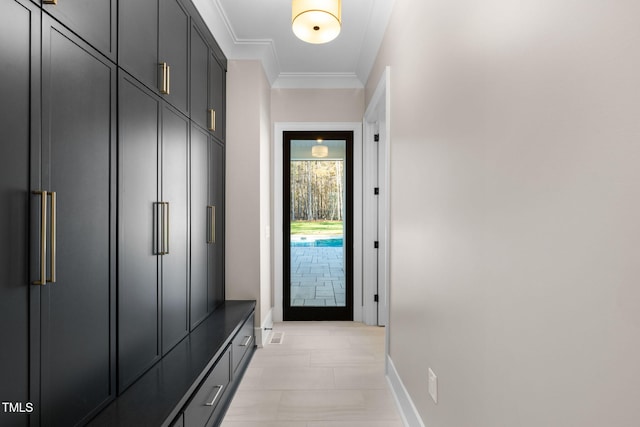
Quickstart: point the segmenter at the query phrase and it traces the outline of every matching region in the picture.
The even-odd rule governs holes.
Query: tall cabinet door
[[[224,190],[225,184],[224,180],[225,172],[224,168],[225,160],[224,147],[213,139],[209,146],[209,196],[211,205],[215,207],[215,215],[211,225],[214,229],[214,239],[208,247],[208,263],[209,267],[208,272],[208,307],[210,312],[223,302],[225,297],[224,288],[224,230],[225,226],[224,221],[224,214],[225,210],[224,201]]]
[[[168,85],[168,91],[164,95],[164,99],[173,105],[184,114],[188,114],[189,76],[189,62],[188,58],[190,21],[188,14],[178,0],[160,0],[159,20],[160,24],[159,39],[159,63],[165,63],[169,66]]]
[[[118,60],[118,65],[150,88],[157,88],[158,74],[158,0],[137,0],[133,1],[121,1],[118,10],[119,17],[118,24],[119,37]]]
[[[161,101],[127,74],[121,73],[119,83],[119,237],[118,321],[120,326],[118,336],[118,390],[123,390],[161,357],[160,314],[158,303],[161,294],[158,284],[159,268],[157,235],[159,190],[158,186],[160,157],[159,144],[159,119],[161,112]]]
[[[34,143],[34,155],[39,150],[39,123],[40,11],[27,1],[0,1],[0,76],[0,128],[2,132],[0,147],[0,258],[0,334],[2,341],[0,348],[0,402],[31,402],[29,388],[29,242],[30,161],[30,142]],[[27,426],[29,419],[24,413],[11,413],[0,410],[0,425]],[[39,178],[36,170],[32,179],[37,186]]]
[[[117,0],[60,0],[55,2],[43,2],[43,7],[45,11],[69,28],[76,34],[99,51],[114,61],[116,60],[116,47]]]
[[[190,70],[191,74],[191,119],[196,123],[203,128],[207,128],[210,120],[208,96],[209,97],[208,81],[209,77],[209,48],[203,36],[195,24],[191,25],[191,66]]]
[[[190,298],[190,321],[192,329],[200,323],[209,313],[208,294],[209,290],[208,285],[209,263],[208,251],[213,239],[211,227],[213,217],[212,206],[210,202],[209,169],[209,133],[192,124],[191,137],[191,275]]]
[[[47,17],[43,16],[42,54],[43,84],[43,189],[56,193],[51,199],[50,268],[47,274],[49,283],[41,287],[41,364],[42,424],[46,426],[76,425],[94,414],[115,396],[115,285],[115,208],[115,119],[116,69],[111,62]]]
[[[221,141],[225,141],[225,109],[226,71],[217,59],[215,55],[211,51],[209,65],[209,108],[214,112],[211,114],[212,125],[210,129],[213,135]]]
[[[188,314],[188,281],[189,267],[188,246],[189,242],[188,227],[188,203],[189,185],[188,164],[189,120],[165,104],[162,110],[162,191],[161,198],[163,211],[161,216],[165,226],[161,233],[164,239],[164,253],[161,257],[162,273],[162,350],[165,354],[189,332]]]
[[[189,62],[188,58],[190,18],[179,0],[136,0],[119,3],[119,66],[157,93],[162,95],[163,99],[173,105],[185,115],[189,112],[188,93]]]

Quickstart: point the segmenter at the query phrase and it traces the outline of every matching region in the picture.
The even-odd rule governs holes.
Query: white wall
[[[271,118],[274,125],[274,134],[272,195],[273,199],[273,249],[274,321],[281,321],[283,317],[282,308],[283,288],[282,231],[282,189],[283,169],[282,132],[286,130],[354,130],[354,218],[362,217],[361,192],[362,156],[361,123],[364,112],[364,89],[288,89],[274,88],[271,92]],[[359,222],[354,228],[354,266],[354,319],[362,320],[362,287],[361,270],[356,266],[361,265],[361,228]]]
[[[272,89],[271,96],[271,113],[273,122],[362,122],[364,111],[364,101],[365,91],[361,89]]]
[[[640,1],[484,0],[398,0],[367,89],[369,100],[385,65],[391,65],[390,232],[391,279],[390,356],[427,427],[630,427],[640,425],[640,261],[638,257],[640,245]],[[427,367],[439,376],[439,400],[436,406],[427,394]]]
[[[272,305],[270,225],[271,221],[271,206],[269,193],[271,170],[271,156],[270,86],[259,61],[229,61],[227,77],[226,212],[226,299],[253,299],[257,301],[256,326],[260,327],[268,322]]]

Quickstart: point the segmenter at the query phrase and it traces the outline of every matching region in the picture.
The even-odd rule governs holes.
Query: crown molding
[[[363,88],[364,86],[362,82],[355,73],[280,73],[277,79],[272,85],[273,88],[284,88],[288,89],[297,88],[330,89],[345,88]]]
[[[227,58],[231,60],[260,60],[262,64],[269,83],[275,88],[363,88],[368,78],[383,38],[384,33],[375,29],[382,27],[386,29],[393,6],[395,0],[376,0],[371,11],[368,28],[363,38],[368,43],[363,43],[356,68],[355,73],[296,73],[282,72],[274,42],[272,39],[239,39],[235,33],[232,25],[219,0],[192,0]]]

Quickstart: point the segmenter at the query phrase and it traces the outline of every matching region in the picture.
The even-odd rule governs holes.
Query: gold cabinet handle
[[[56,246],[57,248],[57,225],[56,227],[57,219],[57,201],[56,192],[50,192],[49,194],[51,198],[51,213],[50,240],[51,249],[50,260],[50,278],[46,280],[51,283],[56,283],[56,275],[57,253]]]
[[[40,271],[39,280],[34,281],[32,284],[46,286],[46,242],[47,236],[46,232],[47,202],[47,191],[33,191],[33,194],[37,194],[40,195],[41,202],[40,217]]]
[[[170,67],[165,61],[159,64],[161,76],[161,81],[160,92],[163,94],[170,94]]]
[[[57,5],[57,0],[43,0],[43,3],[46,4]]]
[[[212,206],[207,205],[209,206],[206,207],[207,211],[207,218],[206,237],[206,241],[207,245],[212,243],[211,232],[211,226]]]
[[[169,254],[169,237],[170,233],[169,218],[169,202],[163,202],[163,218],[164,222],[163,233],[163,254],[165,255]]]
[[[154,241],[155,255],[164,255],[164,238],[163,233],[164,229],[163,208],[162,202],[154,202],[154,230],[155,228]]]
[[[253,336],[245,336],[246,340],[246,341],[238,346],[243,347],[244,347],[248,346],[251,341],[253,340]]]
[[[210,109],[208,110],[209,114],[209,125],[208,130],[215,132],[216,130],[216,113],[214,109]]]
[[[216,213],[215,206],[209,205],[207,209],[209,217],[208,226],[207,240],[207,244],[215,243],[216,237],[215,231],[216,219]]]
[[[165,255],[169,254],[169,202],[156,202],[156,213],[157,221],[156,239],[157,255]]]
[[[205,406],[214,406],[215,403],[222,391],[224,387],[224,385],[217,385],[213,387],[215,388],[213,389],[217,389],[217,390],[211,401],[205,403]]]

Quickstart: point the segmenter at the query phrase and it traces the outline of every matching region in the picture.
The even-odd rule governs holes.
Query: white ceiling
[[[257,59],[262,61],[268,78],[274,88],[359,88],[364,86],[378,51],[395,0],[342,0],[342,31],[334,41],[321,45],[308,44],[296,38],[291,29],[291,0],[193,0],[228,59]]]

